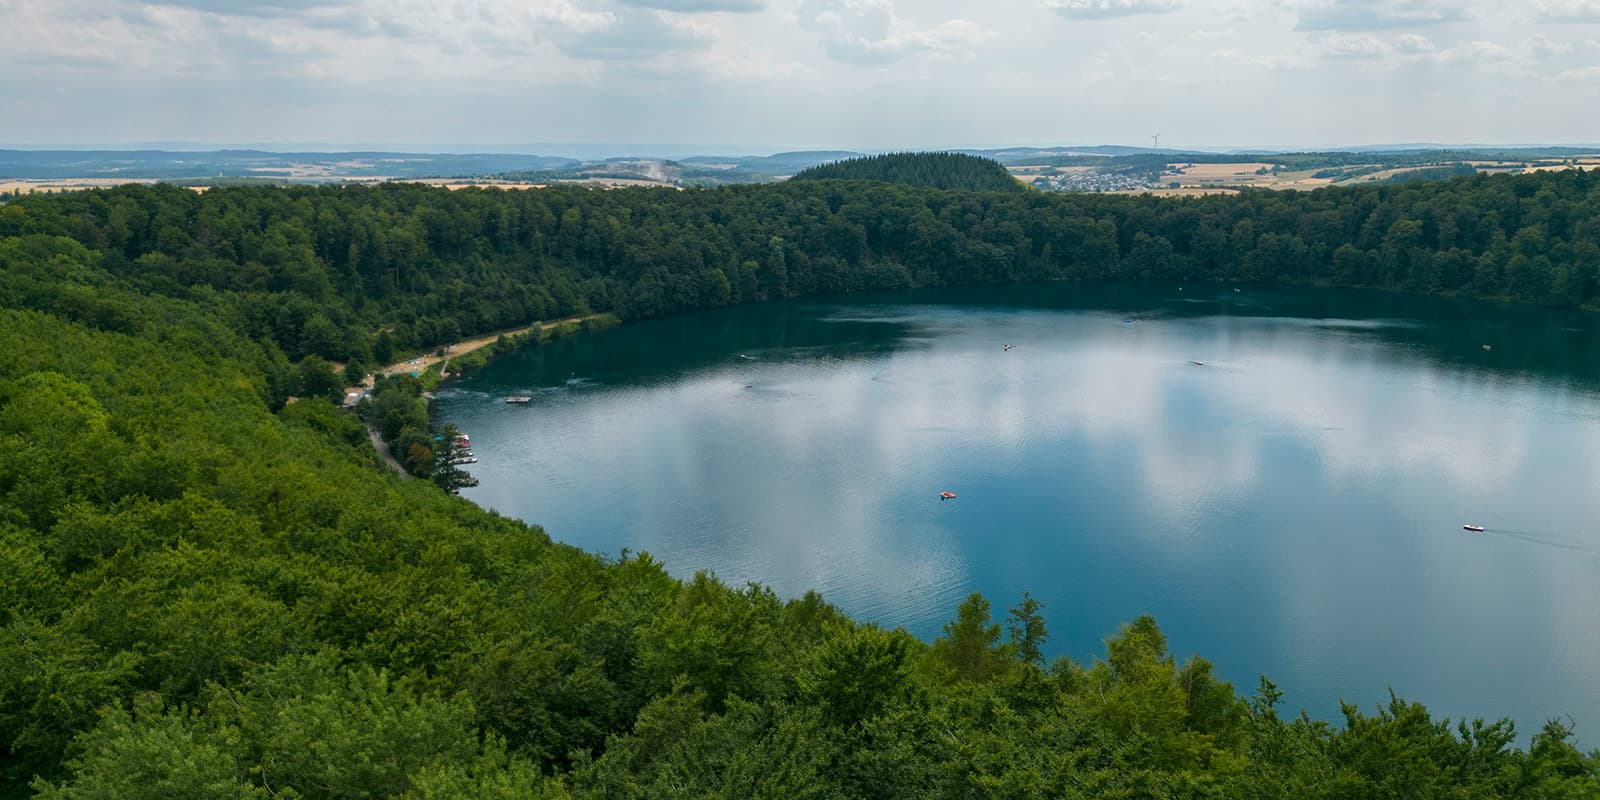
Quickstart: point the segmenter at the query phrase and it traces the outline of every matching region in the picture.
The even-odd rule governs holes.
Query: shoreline
[[[441,365],[438,371],[442,381],[448,377],[448,366],[450,361],[490,346],[503,339],[530,335],[537,329],[540,335],[536,342],[545,341],[546,333],[568,325],[575,325],[584,330],[583,326],[594,320],[615,316],[613,312],[601,312],[582,316],[571,317],[551,322],[537,322],[531,325],[511,328],[465,340],[445,347],[445,354],[430,353],[388,365],[368,374],[362,383],[344,388],[346,394],[357,393],[373,388],[378,378],[404,374],[413,374],[420,377],[436,365]],[[614,321],[607,325],[618,323]]]
[[[462,341],[445,347],[443,355],[429,354],[389,365],[366,375],[362,384],[345,387],[347,408],[351,396],[364,396],[376,386],[379,375],[386,378],[399,374],[410,374],[424,379],[424,390],[421,395],[432,427],[431,402],[436,385],[451,377],[448,369],[450,361],[482,350],[501,341],[520,340],[513,349],[540,344],[550,338],[558,338],[621,323],[613,312],[602,312],[549,322],[538,322],[532,325],[508,329]],[[416,478],[393,456],[371,419],[362,419],[362,424],[380,461],[402,477]],[[438,380],[430,387],[424,376],[436,366]],[[489,353],[480,360],[476,360],[472,367],[481,366],[498,353]]]

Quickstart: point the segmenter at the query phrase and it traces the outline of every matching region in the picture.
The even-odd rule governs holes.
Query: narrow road
[[[387,375],[405,372],[418,372],[443,359],[447,367],[449,359],[494,343],[499,337],[525,333],[534,329],[530,326],[512,329],[460,342],[450,347],[444,356],[423,355],[413,360],[397,363],[378,370],[378,375]],[[375,427],[369,423],[364,423],[371,443],[382,460],[394,471],[402,476],[411,477],[409,472],[390,450]],[[582,322],[587,317],[574,317],[567,319],[543,324],[543,329],[548,330],[566,322]],[[358,393],[370,387],[365,384],[345,388],[346,393]]]
[[[450,359],[476,350],[494,343],[502,336],[512,336],[527,333],[533,330],[533,326],[523,326],[469,339],[451,345],[444,356],[428,354],[382,367],[375,374],[380,376],[421,372],[441,360],[447,363]],[[542,324],[543,330],[549,330],[561,324],[569,322],[582,322],[589,317],[574,317]],[[359,385],[346,387],[345,394],[358,393],[370,387],[367,382]]]
[[[410,474],[405,468],[392,454],[387,444],[383,441],[379,432],[374,426],[366,425],[367,431],[374,448],[378,454],[389,467],[402,476],[410,478]]]
[[[447,362],[454,357],[466,354],[494,343],[501,336],[512,336],[526,333],[532,330],[532,326],[522,326],[462,341],[449,346],[443,356],[428,354],[422,355],[414,359],[393,364],[381,369],[380,373],[384,375],[419,372],[441,361]],[[560,322],[544,324],[547,330]]]

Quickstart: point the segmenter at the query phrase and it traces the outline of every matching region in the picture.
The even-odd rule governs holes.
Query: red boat
[[[956,494],[951,492],[946,491],[939,494],[941,500],[945,500],[952,499],[956,498]]]

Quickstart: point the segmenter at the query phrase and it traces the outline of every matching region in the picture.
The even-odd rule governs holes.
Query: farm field
[[[1245,189],[1308,190],[1331,186],[1367,185],[1425,179],[1440,179],[1475,173],[1514,174],[1572,169],[1585,170],[1600,168],[1600,154],[1515,158],[1521,153],[1511,152],[1503,158],[1488,158],[1478,152],[1370,154],[1371,161],[1349,158],[1350,154],[1315,154],[1297,153],[1258,157],[1243,161],[1205,161],[1203,154],[1194,154],[1194,161],[1171,158],[1159,162],[1145,156],[1094,159],[1094,163],[1041,163],[1037,161],[1006,165],[1016,179],[1047,191],[1071,191],[1189,197],[1232,192]]]

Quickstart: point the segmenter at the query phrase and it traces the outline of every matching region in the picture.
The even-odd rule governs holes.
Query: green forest
[[[635,318],[741,302],[881,288],[1103,278],[1327,284],[1575,307],[1600,304],[1600,173],[1564,171],[1300,192],[1260,191],[1197,198],[944,191],[878,182],[814,180],[708,189],[591,189],[569,186],[530,191],[446,190],[414,185],[219,188],[201,194],[170,186],[135,186],[51,196],[29,195],[0,206],[0,237],[62,237],[94,252],[97,268],[141,294],[198,303],[235,318],[241,333],[292,360],[314,354],[333,362],[386,363],[395,355],[531,322],[608,311]],[[32,309],[86,303],[50,283],[29,296]]]
[[[958,153],[938,152],[934,153],[894,153],[853,158],[807,168],[792,176],[792,181],[825,180],[872,180],[925,188],[976,191],[1023,192],[1027,189],[998,162],[988,158]]]
[[[727,586],[708,574],[677,577],[645,553],[588,554],[381,465],[357,416],[336,406],[328,362],[373,363],[474,333],[608,309],[629,318],[829,291],[1022,280],[1124,278],[1332,283],[1576,306],[1594,303],[1600,284],[1600,174],[1554,173],[1358,189],[1177,200],[959,192],[831,180],[705,190],[444,191],[411,185],[186,190],[156,185],[21,199],[0,206],[0,797],[97,798],[666,798],[1592,798],[1600,796],[1600,761],[1561,720],[1518,733],[1508,721],[1435,719],[1415,698],[1349,697],[1340,720],[1310,720],[1265,677],[1235,688],[1201,656],[1170,652],[1156,620],[1129,620],[1091,662],[1049,658],[1049,617],[1074,613],[1023,597],[967,599],[932,643],[848,618],[816,594],[784,599],[761,585]]]

